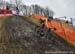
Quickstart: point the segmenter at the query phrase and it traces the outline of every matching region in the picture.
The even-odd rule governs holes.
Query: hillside
[[[36,24],[35,26],[34,22],[32,22],[29,18],[18,16],[13,16],[11,17],[10,17],[4,20],[0,23],[1,25],[2,26],[3,26],[0,31],[0,54],[47,54],[47,52],[56,52],[61,51],[59,52],[65,51],[69,52],[70,51],[74,53],[75,52],[75,48],[71,46],[62,39],[59,37],[54,33],[52,31],[50,32],[47,31],[47,27],[46,30],[44,30],[45,35],[44,36],[40,36],[38,32],[36,31],[39,29],[36,29]]]

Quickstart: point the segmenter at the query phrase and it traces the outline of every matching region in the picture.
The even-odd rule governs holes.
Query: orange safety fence
[[[69,27],[62,23],[58,21],[53,20],[49,21],[48,22],[48,18],[40,15],[34,14],[31,15],[32,18],[36,18],[40,20],[40,19],[45,20],[45,23],[46,27],[51,28],[56,28],[56,30],[52,30],[62,38],[66,40],[68,42],[72,44],[75,44],[75,30],[69,28]],[[6,16],[13,16],[13,14],[6,14]],[[0,15],[0,18],[4,16],[5,15]]]
[[[75,44],[75,30],[69,28],[69,27],[62,23],[58,21],[52,20],[49,22],[47,17],[46,19],[46,17],[35,14],[32,14],[33,19],[34,18],[40,19],[44,20],[42,19],[46,20],[45,23],[45,25],[49,28],[55,28],[57,29],[53,31],[60,36],[60,37],[64,39],[68,42],[72,44]]]
[[[61,37],[68,41],[70,43],[75,44],[75,32],[67,26],[64,24],[57,21],[52,21],[51,25],[55,28],[56,28],[56,31],[53,31],[56,33]]]

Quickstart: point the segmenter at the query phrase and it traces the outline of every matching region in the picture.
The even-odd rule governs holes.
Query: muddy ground
[[[38,31],[38,29],[36,29],[36,26],[28,21],[24,18],[20,16],[13,16],[9,18],[5,21],[4,26],[4,31],[5,29],[4,33],[2,33],[1,35],[2,37],[0,39],[0,54],[59,54],[57,53],[62,54],[66,54],[66,53],[70,54],[68,53],[74,54],[75,52],[75,47],[73,47],[71,46],[62,39],[52,32],[53,31],[49,32],[45,31],[44,34],[44,36],[41,36]],[[4,35],[2,35],[2,34],[6,34]]]

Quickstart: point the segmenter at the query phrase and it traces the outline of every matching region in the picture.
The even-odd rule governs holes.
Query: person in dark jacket
[[[19,14],[19,10],[17,6],[16,9],[16,14]]]
[[[9,10],[9,6],[6,6],[6,9]]]

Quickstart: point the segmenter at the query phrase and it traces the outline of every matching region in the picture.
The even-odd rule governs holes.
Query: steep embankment
[[[3,26],[1,30],[0,31],[0,32],[3,31],[0,36],[0,54],[47,54],[45,53],[50,52],[54,51],[52,52],[59,51],[65,51],[70,52],[68,51],[74,52],[75,51],[73,47],[70,46],[58,37],[52,32],[49,32],[45,31],[45,35],[43,36],[41,36],[37,33],[35,24],[30,22],[32,21],[29,19],[28,21],[28,18],[19,16],[13,16],[11,17],[10,17],[7,19],[3,21]]]

